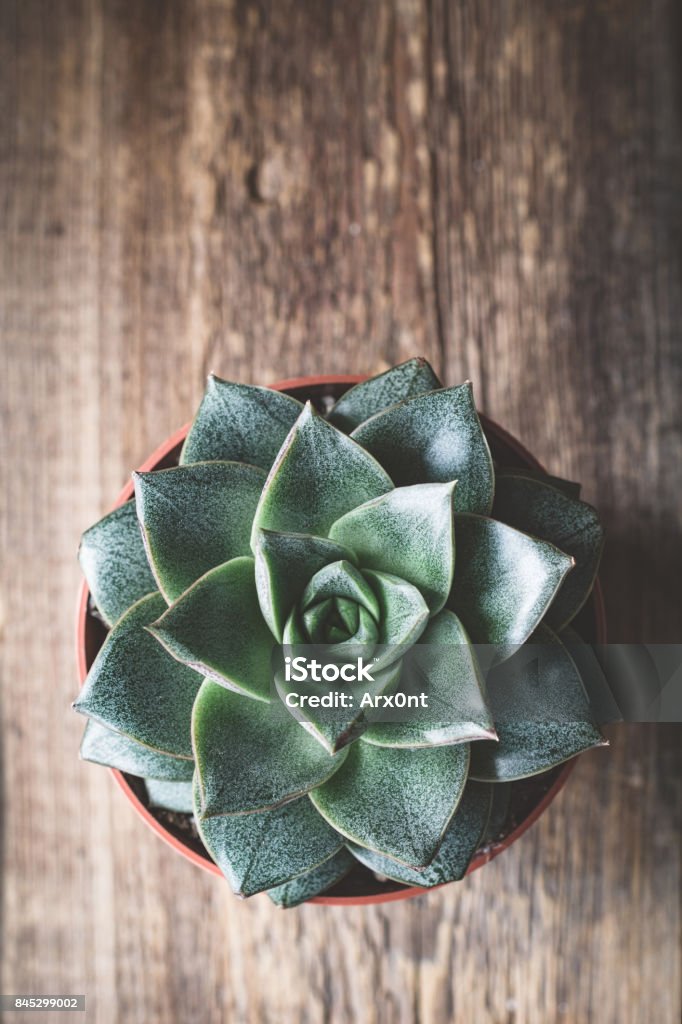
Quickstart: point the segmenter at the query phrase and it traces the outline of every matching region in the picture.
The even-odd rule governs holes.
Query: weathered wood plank
[[[0,183],[2,234],[0,273],[2,533],[3,893],[3,991],[86,992],[89,1021],[118,1022],[461,1021],[678,1022],[680,1015],[679,728],[631,727],[613,731],[613,748],[585,756],[552,811],[512,850],[461,885],[403,905],[276,912],[264,896],[240,905],[221,884],[180,861],[139,824],[103,772],[76,762],[80,725],[68,707],[75,685],[71,635],[78,534],[110,501],[130,469],[193,412],[207,371],[263,383],[299,373],[369,371],[417,352],[430,357],[450,384],[470,376],[487,411],[521,437],[552,470],[582,479],[611,528],[604,572],[613,638],[679,640],[680,357],[680,96],[675,49],[680,29],[672,0],[545,3],[435,0],[361,3],[74,0],[8,0],[0,5]]]

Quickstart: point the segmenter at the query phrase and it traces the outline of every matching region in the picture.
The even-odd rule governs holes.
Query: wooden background
[[[104,771],[77,762],[81,721],[68,709],[75,690],[73,627],[78,536],[111,502],[130,470],[194,412],[207,371],[258,383],[303,373],[372,371],[416,353],[428,356],[449,384],[472,378],[480,406],[528,444],[552,471],[581,479],[609,525],[604,575],[612,639],[680,640],[681,327],[681,18],[676,0],[141,0],[0,0],[0,271],[2,536],[3,888],[3,992],[86,993],[86,1020],[100,1024],[393,1022],[677,1024],[680,1019],[680,727],[616,727],[611,748],[584,756],[569,786],[541,823],[509,852],[464,883],[402,905],[276,911],[264,896],[239,904],[222,884],[174,856],[137,820]]]

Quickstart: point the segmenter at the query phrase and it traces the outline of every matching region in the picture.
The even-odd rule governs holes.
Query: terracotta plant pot
[[[539,776],[513,784],[511,807],[507,828],[501,838],[478,852],[469,866],[468,873],[478,869],[512,844],[540,817],[562,788],[575,764],[574,759]],[[188,860],[213,874],[221,875],[220,870],[208,856],[199,840],[180,821],[180,816],[148,808],[143,781],[110,768],[116,782],[139,815],[165,842]],[[356,905],[400,900],[423,894],[426,890],[390,882],[380,883],[366,868],[359,866],[327,894],[313,899],[312,903],[332,905]],[[79,680],[82,684],[106,636],[106,629],[92,611],[89,589],[84,581],[79,592],[76,629],[77,660]],[[281,381],[271,386],[302,401],[309,399],[321,409],[329,399],[335,400],[351,386],[365,378],[357,375],[329,375]],[[540,463],[515,439],[491,420],[481,414],[482,424],[494,458],[502,465],[542,469]],[[590,599],[573,624],[587,641],[606,642],[606,625],[601,588],[597,579]],[[143,472],[164,468],[177,464],[181,447],[190,425],[186,424],[162,444],[138,469]],[[132,479],[121,491],[113,507],[119,506],[134,496]]]

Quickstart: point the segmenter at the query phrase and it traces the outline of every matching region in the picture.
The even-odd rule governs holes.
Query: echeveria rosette
[[[135,497],[84,534],[80,557],[93,598],[110,631],[75,706],[90,717],[81,751],[84,758],[145,778],[150,805],[184,813],[192,806],[203,843],[239,895],[267,890],[277,905],[293,906],[328,888],[359,861],[390,878],[427,887],[462,877],[512,781],[547,769],[602,741],[574,663],[557,635],[589,596],[603,539],[595,513],[558,479],[506,471],[497,479],[469,384],[444,389],[425,360],[411,360],[347,391],[325,417],[284,394],[212,378],[175,468],[135,475]],[[374,666],[372,682],[348,684],[349,693],[391,694],[414,676],[428,688],[429,706],[410,716],[373,715],[356,707],[333,714],[284,704],[294,685],[282,673],[281,653],[308,644],[338,661],[361,652]],[[517,652],[529,638],[542,643],[547,684],[539,713],[529,714],[533,683]],[[473,644],[482,644],[513,671],[491,674],[485,686]]]

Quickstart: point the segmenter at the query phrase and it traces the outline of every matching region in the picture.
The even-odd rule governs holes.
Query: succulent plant
[[[325,415],[278,391],[211,378],[176,467],[134,475],[135,497],[85,531],[79,557],[98,613],[110,630],[74,706],[88,717],[81,757],[146,779],[149,805],[194,815],[199,837],[238,895],[266,892],[281,906],[300,904],[341,879],[358,861],[391,880],[428,887],[460,878],[506,801],[506,783],[543,772],[603,741],[578,671],[561,634],[591,593],[603,541],[596,511],[578,499],[576,485],[529,470],[495,470],[469,383],[444,389],[428,363],[417,358],[350,388]],[[326,711],[299,697],[327,691],[286,678],[283,653],[326,650],[329,664],[350,664],[360,650],[371,677],[343,683],[354,705]],[[428,703],[406,712],[388,711],[407,674],[428,689]],[[528,644],[540,644],[542,658],[527,658]]]

